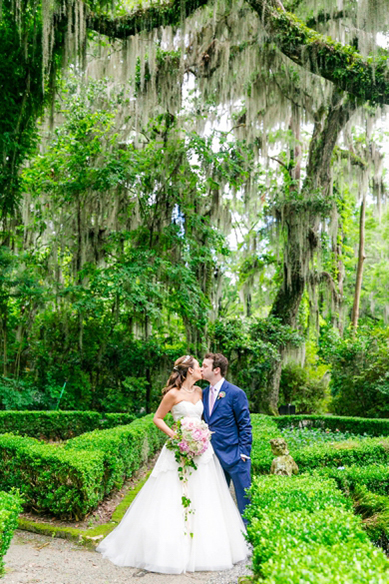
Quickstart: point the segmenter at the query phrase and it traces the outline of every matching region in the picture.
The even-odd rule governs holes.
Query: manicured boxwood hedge
[[[8,491],[14,487],[19,489],[25,502],[25,506],[40,512],[45,512],[61,518],[74,518],[79,519],[96,506],[103,496],[105,470],[103,453],[97,450],[93,452],[85,452],[67,451],[63,447],[43,443],[33,438],[17,436],[10,434],[2,434],[0,438],[0,489]]]
[[[326,467],[315,471],[315,475],[334,479],[339,487],[345,492],[350,494],[359,487],[364,487],[371,491],[380,495],[389,496],[389,468],[387,464],[375,464],[363,466],[354,465],[337,468],[338,467]]]
[[[65,448],[68,452],[93,452],[97,451],[103,454],[105,471],[104,480],[105,493],[109,493],[114,488],[120,488],[126,477],[128,477],[147,460],[150,455],[158,450],[166,440],[165,434],[158,430],[152,422],[153,415],[151,414],[133,422],[126,426],[120,426],[107,430],[90,432],[68,441]]]
[[[361,466],[375,464],[386,464],[389,460],[389,440],[386,438],[370,438],[363,440],[349,440],[342,442],[324,443],[306,447],[296,451],[290,451],[299,467],[300,471],[312,470],[316,468],[332,466],[338,467],[343,466],[356,465]]]
[[[166,436],[152,423],[152,414],[125,426],[119,426],[110,430],[94,431],[69,441],[66,445],[58,445],[46,444],[33,438],[17,436],[10,434],[0,435],[0,489],[9,490],[13,487],[19,488],[27,508],[51,514],[59,518],[80,519],[97,506],[104,496],[114,488],[122,485],[124,480],[161,446]]]
[[[359,435],[380,436],[389,436],[389,419],[375,419],[354,417],[317,415],[287,415],[274,418],[275,422],[280,429],[290,426],[299,426],[319,428],[327,428],[333,431],[339,430],[342,432],[348,432]]]
[[[266,584],[298,584],[302,583],[323,584],[339,584],[347,582],[357,582],[361,584],[382,584],[389,581],[389,562],[383,552],[372,545],[362,527],[361,518],[354,515],[351,510],[351,502],[338,490],[334,481],[320,477],[301,476],[291,477],[261,476],[254,479],[251,491],[251,504],[246,512],[249,520],[248,537],[253,547],[253,568],[255,576]]]
[[[274,457],[271,451],[269,439],[281,437],[281,432],[274,421],[274,418],[260,414],[252,414],[251,417],[252,424],[253,440],[251,456],[252,462],[252,471],[254,475],[257,474],[268,473],[270,469],[272,461]]]
[[[0,411],[0,434],[7,433],[13,433],[40,439],[65,440],[96,429],[109,428],[122,424],[130,424],[134,419],[133,414],[117,413],[109,413],[103,414],[98,412],[86,411]]]
[[[378,438],[350,439],[343,442],[326,442],[296,449],[290,448],[290,452],[298,465],[301,472],[323,467],[334,467],[356,465],[386,464],[389,460],[389,438]],[[253,428],[253,439],[252,464],[253,474],[268,474],[273,457],[270,447],[269,440],[274,437],[282,437],[282,429],[278,428],[277,419],[255,414],[252,416]]]
[[[14,532],[18,525],[18,517],[22,510],[21,500],[19,495],[16,493],[10,493],[0,492],[0,576],[4,574],[4,563],[3,559],[10,545]]]

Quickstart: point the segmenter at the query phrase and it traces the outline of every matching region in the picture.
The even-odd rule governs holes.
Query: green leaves
[[[0,488],[8,490],[14,487],[19,488],[23,496],[25,507],[52,514],[58,518],[80,519],[96,506],[114,488],[120,488],[125,478],[130,476],[148,457],[161,447],[165,436],[155,427],[150,416],[126,425],[104,430],[96,430],[70,440],[64,445],[45,444],[35,439],[8,434],[0,434],[0,451],[1,455],[0,474]],[[80,413],[53,413],[52,418],[59,417],[66,424],[72,416],[75,421],[80,418],[81,426],[88,416],[92,421],[96,419],[96,413]],[[107,415],[108,423],[118,423],[127,421],[124,416]],[[29,411],[27,414],[18,413],[20,419],[24,416],[31,422],[31,416]],[[36,423],[36,431],[39,432],[39,419]],[[50,416],[46,416],[46,426],[50,421]]]
[[[11,493],[0,492],[0,576],[4,574],[4,563],[3,559],[10,545],[14,532],[17,528],[18,524],[18,517],[22,510],[22,500],[18,491],[13,490]]]
[[[324,584],[337,584],[343,581],[382,584],[389,573],[389,562],[382,552],[373,547],[362,528],[361,518],[354,516],[350,509],[350,503],[336,487],[332,480],[319,477],[306,475],[297,477],[268,476],[255,478],[251,490],[251,504],[246,513],[249,520],[248,538],[253,547],[253,566],[255,575],[262,578],[265,584],[298,584],[302,582],[308,582]]]

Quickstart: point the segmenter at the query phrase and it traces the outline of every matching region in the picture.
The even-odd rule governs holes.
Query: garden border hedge
[[[344,432],[348,432],[360,435],[366,434],[370,436],[389,436],[389,419],[381,418],[367,418],[324,415],[285,415],[283,416],[274,417],[274,421],[280,429],[290,426],[303,425],[306,427],[323,428],[327,428],[333,431],[338,430]]]
[[[11,493],[0,492],[0,576],[4,574],[4,561],[3,559],[9,547],[15,530],[18,526],[18,517],[22,510],[21,498],[17,492]]]
[[[328,466],[336,467],[357,464],[361,465],[382,464],[389,462],[389,438],[383,437],[367,437],[362,440],[356,439],[350,439],[343,442],[325,443],[309,446],[296,450],[290,447],[290,452],[302,472]],[[253,435],[252,466],[253,475],[269,473],[273,457],[269,444],[270,438],[282,437],[282,427],[287,427],[290,423],[278,426],[278,419],[259,414],[252,414]],[[284,418],[294,418],[294,416],[285,416]]]
[[[74,519],[80,520],[99,503],[112,489],[117,488],[157,450],[165,440],[165,435],[152,423],[152,414],[124,426],[119,426],[109,430],[96,430],[71,440],[65,445],[45,444],[33,438],[17,436],[10,434],[0,435],[0,489],[9,490],[14,487],[19,488],[25,502],[25,506],[40,512],[50,513],[59,518]]]
[[[251,504],[248,508],[246,514],[249,520],[248,531],[248,538],[253,547],[253,569],[255,576],[265,584],[299,584],[304,581],[320,584],[339,584],[343,582],[357,581],[361,584],[383,584],[389,580],[389,562],[384,553],[373,546],[363,529],[361,518],[351,512],[351,502],[337,489],[334,480],[308,476],[287,477],[270,475],[256,477],[251,488]]]
[[[0,434],[11,433],[41,439],[56,439],[65,440],[96,429],[104,429],[114,427],[118,425],[131,423],[135,418],[132,414],[120,413],[103,413],[91,411],[15,411],[0,411]]]

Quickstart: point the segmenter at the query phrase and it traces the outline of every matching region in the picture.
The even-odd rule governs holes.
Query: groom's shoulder
[[[227,385],[227,387],[225,388],[234,393],[241,393],[245,394],[244,390],[237,386],[225,380],[225,382]]]

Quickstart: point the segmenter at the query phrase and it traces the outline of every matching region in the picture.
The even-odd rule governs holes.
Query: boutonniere
[[[223,391],[222,391],[218,393],[217,399],[219,399],[224,398],[226,395],[227,394]]]

